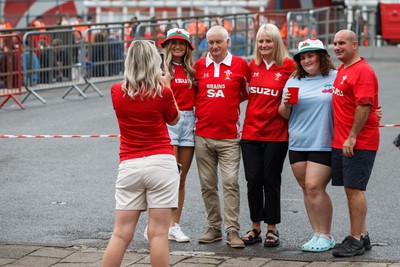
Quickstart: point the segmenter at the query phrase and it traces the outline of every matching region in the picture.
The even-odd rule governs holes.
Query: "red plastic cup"
[[[289,100],[287,101],[291,104],[297,104],[298,102],[298,98],[299,88],[297,87],[288,87],[288,91],[291,95]]]

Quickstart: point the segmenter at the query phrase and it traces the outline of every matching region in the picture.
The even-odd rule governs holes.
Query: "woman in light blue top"
[[[311,226],[314,233],[312,238],[302,246],[302,251],[317,252],[327,251],[335,246],[335,241],[331,235],[332,211],[332,202],[326,191],[326,187],[331,179],[331,147],[333,131],[333,117],[332,102],[333,82],[336,76],[336,70],[330,58],[321,41],[317,39],[310,39],[300,42],[298,53],[293,57],[297,64],[297,69],[293,75],[287,82],[284,89],[282,102],[279,108],[279,113],[288,120],[289,136],[289,159],[293,173],[303,191],[304,201]],[[299,87],[298,104],[289,104],[291,95],[286,88]]]

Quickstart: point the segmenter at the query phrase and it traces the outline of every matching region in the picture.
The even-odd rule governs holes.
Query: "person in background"
[[[247,48],[246,41],[245,37],[240,33],[235,31],[232,31],[230,34],[231,46],[229,50],[231,54],[238,56],[246,56],[246,52]]]
[[[53,62],[51,62],[53,67],[53,73],[54,73],[52,77],[58,82],[69,80],[71,77],[71,63],[72,65],[70,54],[70,49],[63,43],[62,39],[58,38],[54,38],[52,44],[53,52],[52,59],[53,57]]]
[[[64,26],[70,25],[69,24],[69,22],[66,16],[64,15],[62,15],[58,17],[57,21],[57,25]]]
[[[298,44],[298,51],[294,56],[297,66],[297,70],[287,82],[284,91],[283,100],[279,108],[279,113],[288,120],[289,132],[289,159],[293,173],[303,192],[304,203],[313,232],[312,238],[302,246],[302,251],[313,252],[321,252],[329,250],[335,246],[335,242],[331,234],[331,229],[333,209],[330,197],[326,191],[327,186],[331,179],[331,149],[333,133],[333,118],[332,101],[333,83],[337,72],[322,42],[317,39],[308,39]],[[288,91],[288,87],[299,87],[298,104],[289,103],[291,95]]]
[[[195,126],[195,152],[199,174],[202,195],[207,214],[208,228],[207,232],[198,239],[200,243],[211,243],[222,239],[222,233],[221,229],[223,221],[227,235],[226,242],[233,248],[241,248],[245,246],[239,235],[240,226],[239,221],[240,199],[240,193],[238,181],[238,175],[240,160],[239,133],[239,125],[240,103],[246,93],[246,87],[249,76],[248,65],[244,59],[230,54],[228,50],[230,41],[227,30],[221,26],[217,25],[210,28],[206,34],[209,50],[207,56],[198,60],[195,64],[197,91],[195,110],[196,121]],[[218,187],[218,165],[220,165],[224,204],[224,221],[222,220]]]
[[[35,20],[32,22],[32,26],[36,28],[42,28],[43,29],[39,29],[39,31],[45,32],[47,30],[43,28],[41,27],[45,27],[46,25],[44,21],[42,16],[37,16]]]
[[[7,88],[9,89],[14,88],[18,88],[20,85],[20,80],[18,76],[19,68],[21,60],[18,49],[14,44],[12,39],[7,39],[1,42],[0,57],[0,88]]]
[[[0,20],[0,30],[9,29],[10,29],[10,32],[8,33],[12,33],[12,27],[10,23],[6,21],[4,17],[1,17]],[[5,34],[4,32],[0,34]]]
[[[30,26],[37,28],[40,28],[37,30],[44,33],[47,29],[42,27],[46,27],[46,25],[42,16],[37,16],[35,20],[32,22]],[[46,42],[48,45],[50,41],[50,40],[48,35],[44,34],[40,34],[42,35],[33,35],[33,39],[31,43],[31,46],[36,49],[38,41],[42,39],[47,41]]]
[[[174,210],[172,214],[169,232],[169,239],[179,242],[189,242],[190,238],[183,233],[179,224],[185,199],[185,185],[186,179],[194,154],[194,125],[195,83],[194,79],[195,75],[194,64],[192,54],[194,47],[191,43],[189,33],[183,29],[175,28],[168,31],[166,40],[161,43],[165,56],[166,65],[171,76],[171,88],[173,92],[180,111],[181,118],[177,124],[173,126],[168,125],[168,129],[172,144],[174,148],[175,155],[178,163],[182,164],[182,171],[180,179],[178,209]]]
[[[400,150],[400,134],[394,139],[393,143],[395,146],[396,147]]]
[[[150,244],[150,259],[152,266],[169,267],[168,233],[172,210],[177,207],[178,201],[179,174],[173,148],[170,141],[166,124],[175,125],[180,119],[179,111],[170,86],[170,75],[165,67],[165,76],[162,77],[161,60],[154,43],[142,40],[133,41],[127,52],[125,63],[124,81],[113,85],[111,91],[111,96],[120,131],[120,162],[116,184],[116,213],[114,230],[102,260],[102,267],[120,266],[125,252],[133,238],[138,220],[143,211],[149,210],[148,233]]]
[[[355,33],[349,30],[340,30],[335,34],[333,42],[335,55],[343,63],[338,69],[338,73],[334,83],[333,105],[334,115],[334,132],[332,146],[332,186],[343,186],[347,197],[350,220],[350,234],[342,241],[341,245],[333,250],[333,257],[349,257],[362,254],[372,248],[366,226],[367,203],[365,193],[372,170],[379,145],[379,116],[376,111],[378,108],[378,82],[374,69],[358,54],[358,39]]]
[[[39,73],[39,83],[51,83],[52,81],[52,70],[54,66],[52,66],[51,61],[52,56],[51,55],[52,51],[51,50],[52,48],[47,45],[46,41],[42,39],[43,40],[39,40],[38,44],[39,48],[38,53],[39,51],[39,55],[38,57],[41,69]]]
[[[196,21],[191,22],[187,28],[187,32],[190,34],[192,43],[194,43],[196,47],[196,51],[193,51],[193,56],[194,60],[196,60],[203,56],[204,49],[202,52],[200,48],[201,43],[205,48],[206,46],[206,44],[203,44],[206,40],[205,36],[208,28],[207,27],[203,22],[199,20],[194,20]],[[207,50],[207,48],[206,47],[205,50]]]
[[[127,25],[126,26],[126,37],[128,37],[128,40],[132,40],[131,41],[135,40],[136,31],[139,24],[138,19],[135,15],[134,17],[132,17],[129,24]]]
[[[21,68],[23,73],[23,84],[26,86],[32,86],[37,84],[39,79],[38,75],[38,71],[40,68],[40,63],[38,58],[31,47],[29,42],[27,40],[23,46],[23,52]]]
[[[73,30],[78,31],[75,33],[74,34],[76,38],[76,41],[80,40],[83,37],[81,36],[86,36],[86,30],[90,29],[89,28],[89,26],[85,25],[81,25],[84,24],[83,17],[79,15],[77,15],[75,19],[75,20],[70,24],[75,26],[73,26]],[[88,37],[87,37],[88,38],[87,40],[91,39]]]
[[[255,58],[249,63],[251,80],[249,84],[248,101],[243,128],[242,138],[240,142],[247,185],[247,194],[250,213],[250,218],[252,222],[252,230],[248,231],[242,239],[247,246],[262,241],[261,235],[261,221],[264,221],[267,225],[264,247],[275,247],[280,244],[279,233],[276,226],[281,220],[280,196],[281,184],[281,174],[288,147],[287,121],[280,116],[278,111],[284,86],[295,68],[295,62],[290,58],[281,38],[279,29],[273,24],[264,24],[259,29],[256,35],[255,50]]]

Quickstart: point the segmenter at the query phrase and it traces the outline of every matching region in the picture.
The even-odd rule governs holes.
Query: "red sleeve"
[[[163,91],[164,105],[165,103],[164,110],[164,117],[166,122],[169,123],[173,121],[178,115],[178,111],[176,107],[175,101],[173,93],[171,89],[167,87],[165,87],[164,86]]]
[[[242,69],[244,76],[243,74],[243,78],[241,82],[240,89],[242,96],[246,99],[248,99],[248,86],[250,79],[250,69],[246,61],[244,59],[242,64],[243,71]]]
[[[376,95],[376,90],[377,86],[375,78],[376,77],[374,73],[371,68],[364,68],[360,73],[359,77],[356,83],[357,85],[354,90],[354,94],[356,99],[356,105],[369,105],[374,106],[374,99]]]

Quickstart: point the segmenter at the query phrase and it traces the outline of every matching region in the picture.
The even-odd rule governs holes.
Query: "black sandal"
[[[245,236],[241,237],[241,238],[245,245],[251,245],[262,241],[262,238],[260,237],[261,231],[262,230],[258,231],[257,229],[253,228],[253,229],[247,232]],[[254,233],[254,236],[251,235],[251,233]]]
[[[279,234],[278,230],[268,230],[267,233],[266,238],[264,242],[264,247],[275,247],[279,246],[280,242],[279,238]],[[270,233],[274,235],[275,236],[268,236],[268,233]]]

